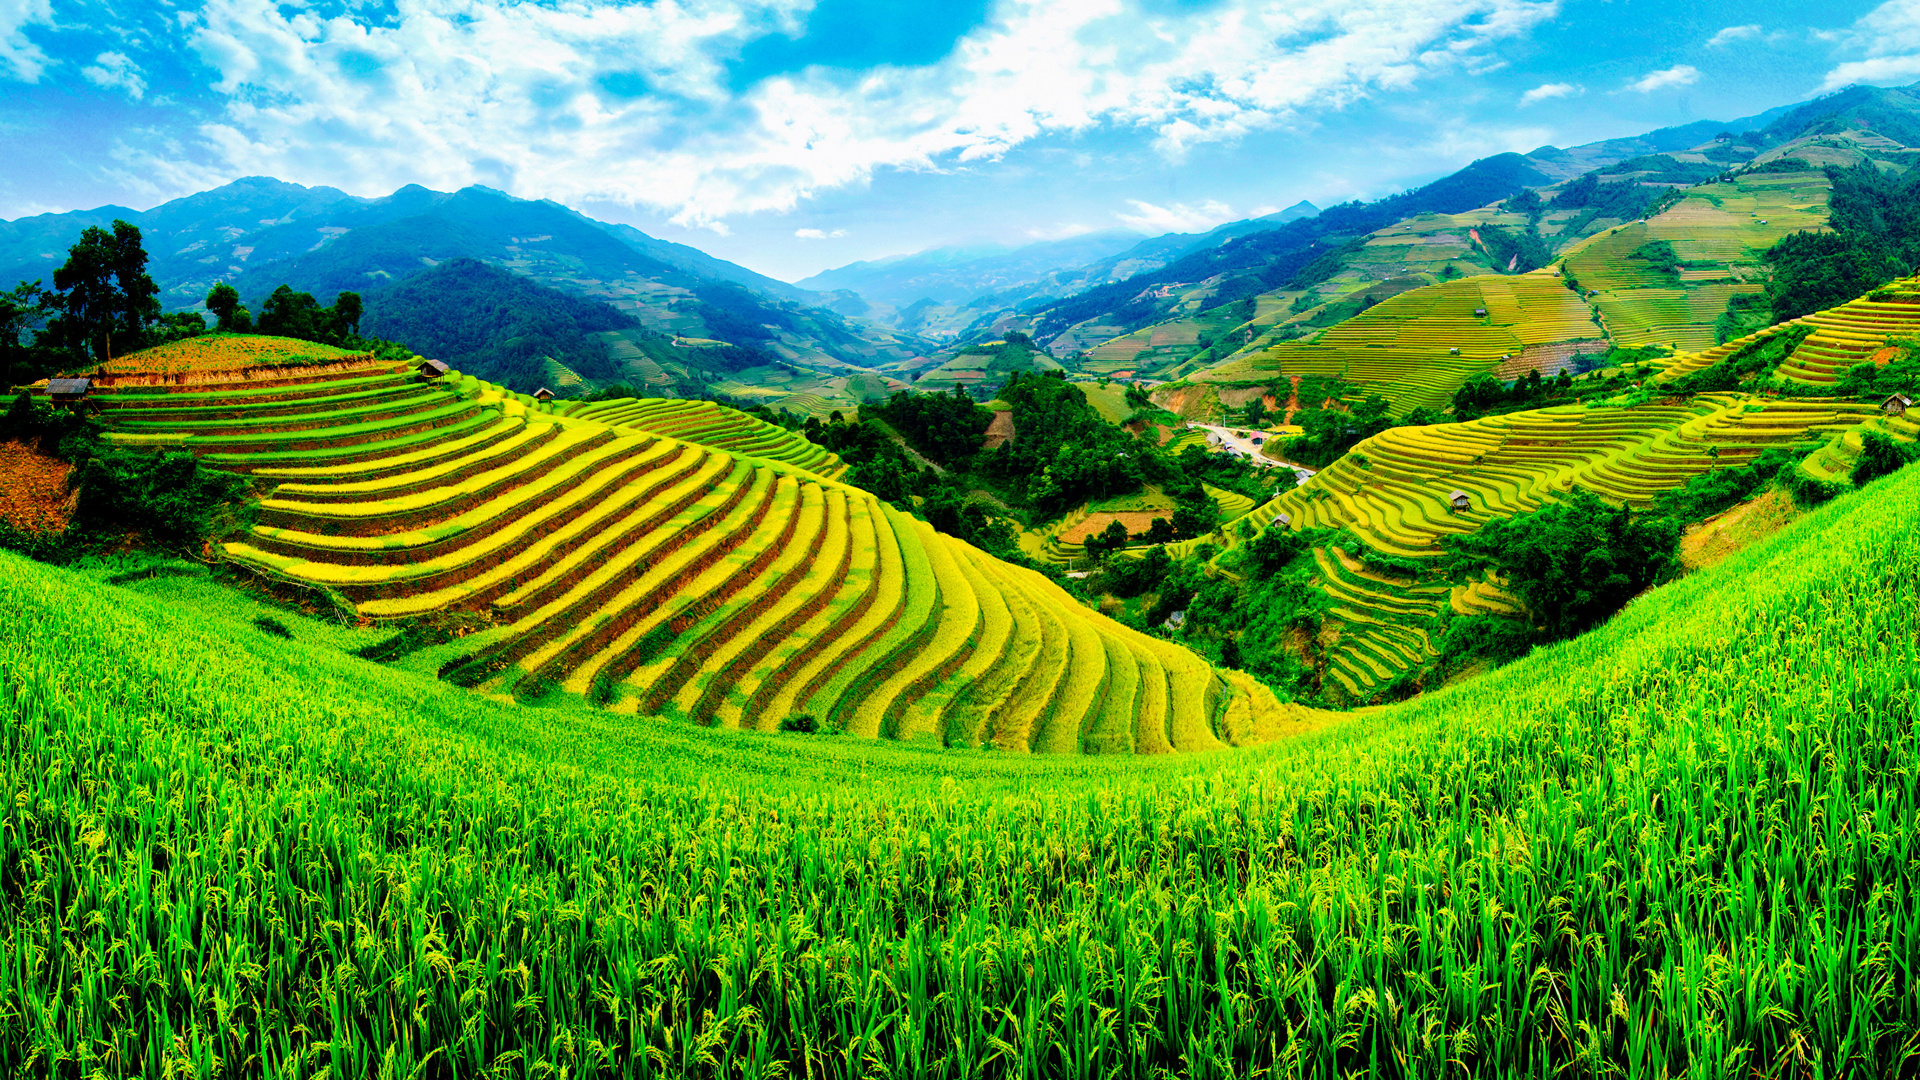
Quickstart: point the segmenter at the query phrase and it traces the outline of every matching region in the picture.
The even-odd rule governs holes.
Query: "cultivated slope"
[[[407,619],[463,610],[483,613],[491,627],[442,647],[440,671],[455,682],[536,702],[566,691],[625,710],[688,717],[707,724],[769,728],[799,714],[861,734],[1061,752],[1194,750],[1271,738],[1288,716],[1263,686],[1087,610],[1038,574],[1001,563],[834,479],[843,468],[835,457],[790,432],[715,405],[675,400],[540,405],[466,376],[427,382],[410,370],[368,360],[316,372],[283,368],[237,382],[222,374],[120,375],[100,380],[99,404],[116,437],[138,445],[182,445],[211,464],[275,484],[250,534],[225,545],[226,557],[288,581],[323,589],[367,619]]]
[[[0,554],[0,864],[6,868],[0,922],[0,1073],[375,1075],[766,1076],[984,1078],[1300,1075],[1900,1076],[1920,1014],[1909,960],[1920,951],[1920,744],[1913,738],[1920,641],[1920,469],[1839,500],[1712,570],[1650,593],[1601,630],[1478,680],[1313,736],[1250,752],[1121,762],[919,751],[860,740],[734,735],[574,710],[514,710],[317,645],[322,626],[292,617],[293,641],[146,595]]]

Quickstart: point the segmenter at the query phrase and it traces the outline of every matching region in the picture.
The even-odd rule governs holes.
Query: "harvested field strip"
[[[498,411],[484,408],[449,425],[408,430],[374,441],[291,449],[279,448],[200,454],[209,465],[231,472],[266,472],[270,475],[279,475],[287,471],[330,466],[361,465],[379,466],[389,459],[417,453],[437,455],[452,443],[490,431],[497,431],[504,418]]]
[[[802,569],[805,576],[797,588],[758,619],[742,634],[743,645],[722,663],[712,663],[689,687],[701,692],[688,713],[696,718],[713,717],[716,723],[734,727],[771,727],[765,715],[750,708],[772,697],[782,665],[802,653],[810,643],[805,632],[830,624],[832,606],[851,607],[866,590],[849,582],[857,551],[865,558],[873,557],[872,547],[858,548],[862,540],[871,540],[871,528],[850,511],[853,501],[843,489],[828,491],[826,530],[820,557]]]
[[[969,544],[952,544],[952,552],[981,612],[981,626],[975,648],[966,656],[962,665],[952,674],[948,684],[935,691],[946,696],[941,723],[947,745],[977,746],[982,725],[996,703],[994,685],[1011,686],[1013,665],[1009,660],[1009,648],[1015,628],[1013,614],[987,559]]]
[[[1004,750],[1030,750],[1048,715],[1061,704],[1058,700],[1059,688],[1068,670],[1071,647],[1067,632],[1054,609],[1041,598],[1024,575],[1007,574],[1003,590],[1019,600],[1024,616],[1016,609],[1016,626],[1023,628],[1037,646],[1032,660],[1024,667],[1022,677],[1002,709],[992,717],[992,743]]]
[[[262,500],[259,526],[302,530],[334,536],[373,536],[411,530],[430,530],[438,523],[484,505],[495,504],[512,493],[535,485],[544,474],[556,473],[563,462],[613,444],[615,435],[609,430],[573,429],[524,447],[522,455],[506,461],[485,461],[485,468],[465,478],[439,477],[410,491],[370,493],[364,500],[316,502],[278,497]]]
[[[982,590],[983,608],[989,615],[989,640],[1004,634],[997,660],[973,676],[960,696],[956,723],[950,729],[950,737],[965,745],[978,746],[995,738],[994,719],[1007,707],[1039,655],[1043,640],[1029,602],[1012,581],[1011,568],[967,546],[964,552],[986,587]],[[1003,628],[997,628],[999,608],[1005,611]]]
[[[913,526],[913,519],[880,502],[878,506],[891,530],[894,544],[882,544],[882,595],[875,611],[886,609],[887,593],[898,587],[900,598],[890,617],[882,621],[858,654],[849,650],[830,670],[830,675],[815,692],[808,706],[836,727],[868,737],[879,735],[878,729],[864,730],[855,727],[855,705],[927,643],[937,628],[936,613],[940,602],[939,583],[933,574],[929,558]],[[889,555],[898,559],[890,573],[886,569]]]
[[[504,529],[518,529],[540,517],[533,512],[578,489],[609,490],[652,467],[659,459],[648,452],[658,444],[640,435],[611,440],[578,455],[519,489],[495,497],[433,526],[377,536],[334,536],[309,531],[258,526],[251,533],[257,545],[296,556],[325,556],[341,562],[360,560],[356,565],[375,565],[384,554],[406,551],[410,558],[431,557]]]
[[[536,608],[496,601],[496,609],[513,620],[504,639],[471,657],[462,665],[468,680],[484,679],[516,665],[532,670],[568,642],[596,628],[585,621],[599,611],[604,622],[607,604],[624,594],[634,597],[635,582],[689,542],[695,541],[724,520],[738,507],[748,489],[745,465],[734,462],[729,480],[719,490],[696,502],[675,519],[595,566],[577,585]],[[518,680],[508,674],[509,686]]]
[[[948,678],[965,662],[984,630],[983,608],[969,577],[962,572],[956,554],[959,544],[919,520],[909,519],[902,524],[916,532],[938,593],[930,618],[934,628],[922,646],[900,657],[895,671],[871,690],[858,705],[849,724],[849,730],[861,730],[870,725],[890,738],[910,738],[944,735],[942,709],[957,688],[947,685]]]
[[[1104,706],[1104,690],[1108,681],[1106,648],[1090,621],[1078,610],[1062,610],[1061,621],[1067,631],[1068,669],[1032,743],[1035,752],[1076,753],[1080,751],[1083,735]],[[1054,599],[1043,595],[1042,602]]]
[[[572,630],[552,635],[546,645],[525,655],[520,664],[536,678],[560,685],[583,666],[598,664],[640,646],[647,633],[660,626],[662,640],[672,631],[668,623],[673,615],[703,599],[688,587],[697,582],[718,586],[731,568],[724,560],[756,535],[774,506],[775,475],[762,467],[744,476],[736,472],[727,498],[692,527],[674,530],[674,544],[657,546],[625,582],[616,581],[580,599],[563,612],[542,618],[537,634],[549,634],[552,627],[569,626]],[[651,641],[648,654],[638,658],[642,664],[651,657]]]
[[[274,498],[307,503],[348,503],[373,498],[389,498],[410,494],[440,484],[461,482],[516,459],[520,454],[538,452],[561,434],[560,426],[548,423],[530,424],[516,419],[502,421],[498,429],[407,456],[411,461],[386,460],[384,468],[375,468],[371,461],[335,467],[330,476],[341,478],[329,484],[313,477],[318,470],[287,470],[307,478],[284,482],[274,489]],[[374,470],[385,475],[363,476]],[[447,451],[470,451],[451,454]]]
[[[757,598],[744,592],[786,553],[801,525],[799,485],[793,479],[761,470],[772,482],[766,494],[749,494],[748,503],[759,500],[743,520],[725,526],[702,551],[690,547],[676,557],[682,565],[658,600],[627,604],[614,622],[627,625],[617,638],[596,634],[605,645],[584,660],[561,665],[569,691],[585,694],[596,681],[609,688],[622,680],[647,691],[647,696],[663,702],[674,690],[658,683],[696,643],[743,609],[751,609]],[[573,649],[582,654],[593,645],[590,641]],[[688,662],[689,673],[697,663],[697,656]]]
[[[779,556],[766,566],[764,577],[767,583],[742,602],[712,616],[684,634],[688,644],[674,655],[672,665],[645,683],[637,707],[641,713],[657,714],[668,709],[669,701],[675,706],[671,711],[706,725],[716,720],[712,708],[698,709],[702,698],[699,676],[725,667],[750,648],[760,635],[773,633],[778,624],[767,617],[782,610],[795,588],[810,580],[814,566],[832,556],[828,516],[835,509],[827,492],[815,485],[802,485],[789,541],[774,547]],[[600,677],[603,683],[629,678],[625,660],[610,665]]]
[[[856,547],[855,559],[843,583],[843,593],[852,593],[851,603],[822,612],[828,624],[794,655],[792,670],[783,673],[785,684],[774,693],[765,715],[770,724],[802,712],[818,719],[832,700],[818,701],[819,692],[851,658],[863,650],[896,619],[907,595],[900,573],[901,561],[898,542],[878,500],[865,499],[854,505],[859,523],[864,527],[867,551]]]
[[[511,601],[516,605],[561,594],[576,584],[612,553],[647,536],[695,500],[730,464],[723,456],[705,454],[695,448],[662,443],[646,472],[610,491],[586,493],[550,507],[547,516],[530,523],[524,531],[502,531],[455,549],[436,559],[381,566],[379,576],[369,573],[335,587],[357,601],[363,616],[390,619],[455,606],[475,607]]]

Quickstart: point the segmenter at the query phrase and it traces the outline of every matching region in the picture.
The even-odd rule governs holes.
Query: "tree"
[[[69,258],[53,275],[53,290],[45,296],[48,308],[59,313],[49,322],[48,333],[58,343],[80,355],[104,363],[114,355],[146,346],[148,326],[160,318],[159,290],[145,270],[147,260],[139,228],[117,219],[110,231],[90,226],[69,250]]]
[[[1916,459],[1920,452],[1914,446],[1896,442],[1882,432],[1870,431],[1863,435],[1863,448],[1851,474],[1851,479],[1856,486],[1862,486],[1874,480],[1897,471]]]
[[[359,335],[359,326],[363,311],[362,299],[357,293],[350,291],[343,291],[337,295],[332,310],[332,331],[336,338],[342,341]]]
[[[238,291],[225,281],[213,285],[204,301],[208,311],[217,318],[217,329],[225,332],[246,333],[252,330],[252,315],[242,306]]]
[[[1637,516],[1624,507],[1613,507],[1589,491],[1576,490],[1570,497],[1530,514],[1495,520],[1477,532],[1444,538],[1450,571],[1459,579],[1493,570],[1507,579],[1507,587],[1522,599],[1549,641],[1570,637],[1604,621],[1637,593],[1665,578],[1677,551],[1679,527],[1669,519]]]
[[[29,339],[30,332],[49,314],[45,296],[37,282],[21,282],[14,290],[0,295],[0,387],[29,383],[57,369],[60,365],[58,356],[49,356],[50,350],[36,347]]]

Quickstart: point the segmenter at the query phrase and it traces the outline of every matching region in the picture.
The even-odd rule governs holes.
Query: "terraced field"
[[[458,611],[479,612],[487,628],[416,655],[456,683],[534,703],[573,693],[622,711],[675,716],[715,725],[768,729],[801,714],[857,734],[1051,752],[1164,752],[1260,741],[1281,731],[1294,712],[1238,672],[1217,672],[1187,650],[1129,630],[1084,608],[1040,575],[999,562],[835,480],[840,462],[788,432],[710,403],[647,400],[543,405],[464,376],[427,383],[406,367],[364,362],[317,373],[295,369],[233,381],[130,375],[100,379],[98,397],[113,437],[128,444],[181,446],[211,463],[273,485],[249,534],[225,544],[225,557],[271,576],[325,591],[367,620],[395,620]]]
[[[1853,366],[1868,362],[1884,363],[1892,354],[1886,350],[1890,341],[1920,339],[1920,276],[1897,280],[1865,297],[1789,322],[1778,324],[1736,341],[1672,358],[1658,377],[1668,381],[1718,363],[1754,339],[1772,336],[1803,325],[1814,329],[1778,369],[1778,376],[1813,385],[1827,385],[1837,381]]]
[[[1584,289],[1598,290],[1592,299],[1611,337],[1621,345],[1667,344],[1681,350],[1702,351],[1714,346],[1714,323],[1734,293],[1759,292],[1764,276],[1762,254],[1792,231],[1821,229],[1826,225],[1829,184],[1823,172],[1749,173],[1726,183],[1705,184],[1686,190],[1679,202],[1652,219],[1620,225],[1570,248],[1562,262]],[[1672,274],[1658,273],[1647,260],[1632,254],[1655,240],[1670,243],[1676,257],[1686,265]]]
[[[1884,416],[1871,404],[1826,400],[1768,400],[1737,394],[1705,395],[1683,404],[1604,407],[1569,406],[1502,415],[1460,424],[1393,428],[1368,440],[1301,486],[1284,492],[1244,517],[1256,526],[1338,529],[1384,555],[1419,560],[1438,557],[1443,536],[1474,531],[1494,518],[1533,511],[1579,486],[1618,503],[1639,506],[1707,471],[1744,464],[1768,449],[1825,437],[1841,452],[1867,426],[1908,441],[1920,436],[1920,424]],[[1333,601],[1326,645],[1328,677],[1359,699],[1383,687],[1431,654],[1434,619],[1444,605],[1462,614],[1514,611],[1513,600],[1490,582],[1417,583],[1368,570],[1343,552],[1320,550],[1315,585]],[[1456,490],[1466,493],[1469,509],[1454,511],[1448,497]],[[1171,546],[1175,556],[1190,554],[1194,541]]]
[[[1483,275],[1420,288],[1394,296],[1308,340],[1278,343],[1257,354],[1247,354],[1195,376],[1195,381],[1242,384],[1305,375],[1340,376],[1387,395],[1397,416],[1419,407],[1442,408],[1471,376],[1500,366],[1504,359],[1533,347],[1601,337],[1588,306],[1550,269],[1514,276]]]

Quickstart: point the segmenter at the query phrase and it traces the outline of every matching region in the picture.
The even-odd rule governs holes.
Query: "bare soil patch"
[[[994,417],[986,432],[983,448],[989,450],[999,447],[1013,438],[1015,433],[1011,410],[999,410],[994,413]]]
[[[67,491],[67,480],[72,466],[39,451],[33,444],[14,440],[0,442],[0,519],[23,531],[38,533],[56,533],[66,529],[76,497]]]
[[[1800,515],[1787,492],[1776,489],[1721,513],[1690,528],[1680,541],[1680,558],[1689,570],[1703,569],[1750,545],[1771,535]]]
[[[1102,512],[1092,514],[1063,533],[1060,538],[1063,542],[1078,543],[1104,532],[1110,522],[1117,520],[1122,522],[1131,535],[1138,535],[1147,532],[1155,518],[1171,518],[1171,511],[1154,511]]]

